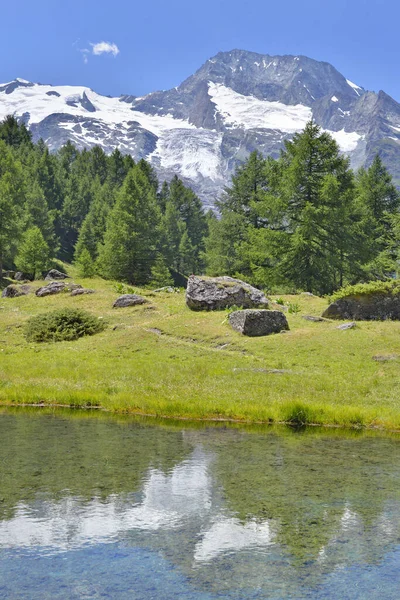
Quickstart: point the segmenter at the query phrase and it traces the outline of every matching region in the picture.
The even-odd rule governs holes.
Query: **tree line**
[[[140,285],[170,285],[181,274],[201,273],[236,276],[267,290],[287,289],[329,294],[346,284],[397,276],[400,240],[400,194],[378,155],[369,167],[353,173],[348,158],[341,154],[335,140],[312,122],[308,123],[305,130],[286,142],[279,158],[265,158],[256,150],[236,171],[218,202],[218,216],[210,211],[205,215],[200,198],[177,177],[160,185],[153,167],[143,159],[137,162],[117,149],[108,157],[99,146],[80,151],[69,141],[57,153],[51,153],[43,141],[33,144],[29,130],[10,115],[0,125],[0,279],[3,267],[15,268],[38,277],[56,258],[77,264],[81,276],[90,277],[96,275]]]
[[[400,195],[380,157],[376,156],[369,168],[362,168],[356,174],[351,170],[349,158],[341,155],[336,141],[313,122],[309,122],[304,131],[295,135],[291,141],[286,141],[279,159],[265,158],[257,151],[252,153],[246,163],[239,167],[219,202],[220,219],[209,219],[210,232],[206,244],[207,266],[209,274],[236,274],[258,286],[273,289],[301,290],[323,295],[329,294],[346,284],[397,277],[399,267],[400,231]]]
[[[104,277],[142,285],[149,283],[173,284],[172,272],[187,274],[204,269],[204,256],[207,221],[200,199],[175,176],[170,183],[164,182],[160,189],[156,175],[150,164],[143,159],[135,163],[130,155],[124,155],[117,149],[108,157],[99,146],[80,151],[69,141],[57,153],[51,153],[42,140],[34,144],[27,128],[10,115],[0,125],[0,279],[3,266],[14,266],[25,273],[39,276],[54,258],[76,263],[82,276],[92,276],[96,273]]]

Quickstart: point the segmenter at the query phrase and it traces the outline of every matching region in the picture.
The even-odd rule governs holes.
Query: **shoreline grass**
[[[400,431],[400,322],[361,322],[355,330],[337,331],[338,322],[311,323],[303,319],[303,315],[320,315],[326,306],[326,300],[304,295],[283,297],[284,302],[297,304],[300,312],[287,314],[291,332],[260,338],[247,338],[233,331],[228,325],[226,312],[193,313],[185,306],[184,293],[152,293],[147,290],[134,290],[148,296],[149,305],[114,310],[111,305],[119,294],[114,283],[98,279],[73,280],[96,290],[95,294],[74,297],[64,294],[42,298],[31,296],[0,300],[0,405],[32,405],[82,407],[97,407],[110,412],[189,420],[222,420],[247,423],[285,423]],[[23,325],[33,315],[65,307],[81,308],[104,320],[108,326],[102,333],[71,342],[33,343],[24,340]]]

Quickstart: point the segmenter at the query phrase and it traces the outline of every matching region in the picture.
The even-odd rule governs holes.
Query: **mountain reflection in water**
[[[137,422],[98,418],[74,418],[8,412],[0,415],[0,596],[6,598],[56,598],[61,585],[70,586],[77,571],[65,568],[79,559],[95,572],[98,567],[103,575],[88,580],[86,596],[71,590],[66,597],[105,597],[127,597],[248,598],[397,598],[397,569],[400,565],[400,438],[393,436],[331,434],[326,432],[295,433],[288,431],[205,428],[199,429],[150,426]],[[122,585],[119,570],[128,559],[132,563]],[[58,565],[55,577],[49,575],[49,564]],[[24,592],[26,585],[38,586],[37,591]],[[94,555],[99,562],[90,567]],[[357,594],[350,586],[357,583]],[[149,581],[154,589],[149,596]]]

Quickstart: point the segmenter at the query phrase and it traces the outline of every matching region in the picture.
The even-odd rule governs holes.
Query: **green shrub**
[[[104,330],[105,326],[104,321],[98,319],[85,311],[78,309],[65,308],[38,315],[29,319],[25,327],[25,336],[28,342],[47,342],[70,341],[75,340],[83,336],[96,334]]]
[[[332,302],[348,296],[355,296],[375,294],[400,294],[400,280],[386,280],[384,281],[374,281],[367,283],[363,283],[347,286],[339,290],[332,295]]]
[[[288,306],[288,312],[291,314],[295,314],[300,312],[301,311],[300,307],[298,303],[289,303]]]

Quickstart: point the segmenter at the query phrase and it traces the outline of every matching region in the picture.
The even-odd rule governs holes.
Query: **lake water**
[[[0,412],[0,598],[18,600],[95,599],[130,600],[173,599],[208,600],[287,599],[400,599],[400,436],[313,430],[293,432],[288,429],[197,427],[111,418],[98,413]]]

